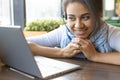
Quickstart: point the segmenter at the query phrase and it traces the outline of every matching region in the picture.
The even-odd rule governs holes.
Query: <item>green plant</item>
[[[115,1],[118,3],[120,2],[120,0]]]
[[[24,29],[24,30],[29,31],[48,31],[46,32],[53,30],[57,28],[61,25],[64,24],[61,18],[56,20],[52,19],[47,19],[34,21],[28,24]]]
[[[114,26],[119,27],[120,27],[120,20],[119,19],[117,20],[107,19],[104,21]]]

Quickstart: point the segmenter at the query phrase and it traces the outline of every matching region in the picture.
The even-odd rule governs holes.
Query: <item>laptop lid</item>
[[[9,66],[14,68],[15,69],[19,70],[28,74],[36,76],[42,78],[42,77],[39,70],[38,71],[38,67],[33,57],[33,56],[28,47],[28,45],[27,45],[23,35],[22,32],[21,28],[18,26],[2,27],[1,25],[0,30],[0,51],[1,57],[5,64],[7,64]]]
[[[78,65],[73,64],[65,62],[59,61],[53,59],[43,58],[45,57],[38,58],[38,57],[34,59],[34,58],[29,48],[24,36],[21,28],[17,26],[11,27],[2,27],[1,25],[0,30],[0,55],[1,55],[4,62],[5,63],[9,66],[13,68],[26,73],[40,78],[42,79],[43,78],[50,78],[52,75],[52,77],[58,75],[78,69],[80,69],[80,66]],[[55,68],[51,71],[47,71],[49,70],[40,64],[44,64],[45,63],[50,63],[49,68],[53,65],[55,65],[52,63],[56,63],[61,64],[59,66],[56,64],[58,66],[54,66],[54,67],[58,67],[58,70],[55,69]],[[44,72],[44,71],[46,71],[47,75],[45,74],[40,74]],[[39,63],[38,65],[36,62],[36,61]],[[61,68],[62,66],[63,68],[63,69]],[[40,61],[42,62],[39,62]]]

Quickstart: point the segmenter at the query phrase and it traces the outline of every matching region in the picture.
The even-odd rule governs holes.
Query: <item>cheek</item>
[[[91,32],[93,29],[93,24],[92,23],[94,22],[91,21],[89,21],[85,23],[86,25],[89,29]]]
[[[90,20],[88,21],[83,22],[83,24],[86,25],[84,26],[88,28],[88,32],[91,33],[93,31],[93,27],[92,20]],[[70,21],[67,21],[67,25],[70,27],[67,28],[69,28],[72,33],[73,31],[73,30],[75,23]]]
[[[88,27],[92,32],[93,28],[93,25],[91,24],[90,23]]]
[[[73,22],[67,21],[68,28],[72,31],[73,26],[74,28],[74,23]]]
[[[90,34],[93,30],[93,26],[92,25],[88,27],[88,34]]]
[[[92,34],[93,28],[93,27],[90,27],[88,31],[88,36],[91,32]]]

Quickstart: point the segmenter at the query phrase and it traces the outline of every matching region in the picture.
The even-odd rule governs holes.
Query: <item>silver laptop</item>
[[[21,28],[17,26],[9,26],[11,27],[0,26],[0,55],[2,56],[3,62],[11,68],[12,68],[19,71],[30,75],[36,77],[43,79],[48,79],[65,74],[66,73],[79,69],[80,69],[80,66],[78,65],[65,62],[64,62],[57,60],[53,59],[40,56],[33,56],[26,41]]]

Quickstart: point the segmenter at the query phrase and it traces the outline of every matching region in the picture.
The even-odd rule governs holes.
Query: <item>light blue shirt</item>
[[[67,31],[66,33],[67,29],[65,25],[64,25],[62,26],[61,26],[58,28],[54,30],[47,33],[48,34],[39,35],[41,36],[29,37],[28,36],[27,41],[32,42],[45,46],[51,47],[55,47],[59,46],[62,47],[63,42],[66,37],[67,39]]]
[[[43,46],[54,47],[60,46],[62,48],[66,47],[68,43],[69,44],[71,42],[72,38],[76,37],[69,31],[69,29],[65,26],[67,25],[62,25],[64,26],[61,26],[58,28],[52,31],[47,33],[48,34],[44,34],[39,36],[31,37],[27,38],[28,43],[29,42],[33,42]],[[118,36],[120,37],[120,27],[119,30],[115,28],[108,28],[110,27],[106,24],[103,24],[103,25],[99,31],[97,32],[95,36],[90,37],[90,39],[95,47],[97,51],[105,53],[103,52],[110,52],[114,50],[119,51],[120,51],[119,48],[120,50],[120,46],[119,46],[116,44],[118,47],[114,46],[116,45],[111,43],[113,43],[112,39],[113,39],[111,36],[111,35],[119,33],[117,34],[119,34]],[[75,57],[85,58],[85,56],[84,55],[80,53],[81,54],[76,55]],[[117,32],[111,33],[113,30],[118,30]],[[120,43],[117,39],[116,41],[118,43]],[[111,40],[112,42],[110,42]]]
[[[52,31],[47,33],[48,34],[44,34],[39,36],[32,37],[28,37],[27,40],[29,42],[33,42],[43,46],[54,47],[60,46],[62,48],[66,47],[67,44],[70,43],[71,39],[75,37],[69,30],[67,26],[66,25],[62,25],[64,26],[61,26],[58,28]],[[86,57],[82,54],[77,55],[75,56],[78,57],[84,58]]]

